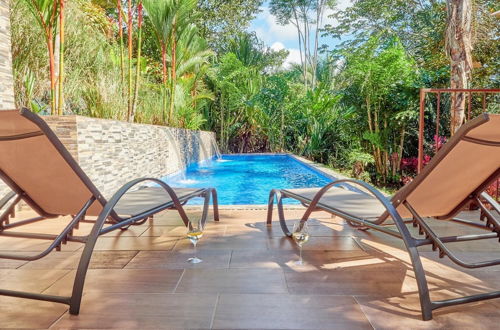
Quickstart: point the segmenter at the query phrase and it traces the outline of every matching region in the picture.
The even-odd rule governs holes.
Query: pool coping
[[[315,162],[300,156],[290,153],[234,153],[232,154],[226,154],[229,155],[241,156],[250,155],[279,155],[288,156],[314,171],[320,172],[323,175],[332,180],[347,179],[351,179],[350,177],[343,175],[336,171],[330,168],[323,164]],[[219,209],[224,210],[267,210],[268,204],[244,204],[240,205],[236,204],[223,204],[219,205]],[[285,210],[296,210],[305,209],[304,205],[296,204],[283,204]],[[199,209],[200,205],[187,205],[183,208],[190,210]]]

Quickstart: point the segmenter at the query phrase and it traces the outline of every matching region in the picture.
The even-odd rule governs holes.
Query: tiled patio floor
[[[87,277],[80,316],[69,315],[65,305],[0,296],[0,328],[112,328],[267,329],[399,329],[432,328],[493,329],[500,325],[500,299],[442,309],[434,312],[434,321],[421,322],[416,283],[406,253],[401,250],[401,242],[378,233],[353,230],[341,220],[322,213],[316,213],[310,224],[311,239],[304,249],[305,266],[295,266],[299,251],[292,242],[283,236],[278,223],[269,228],[265,226],[265,211],[221,210],[221,223],[210,222],[199,245],[199,256],[205,261],[194,266],[185,262],[192,253],[190,243],[184,238],[185,230],[175,211],[170,211],[157,215],[153,221],[122,231],[114,232],[99,238]],[[21,289],[54,294],[69,294],[82,244],[72,243],[64,246],[61,252],[53,252],[45,258],[32,262],[0,260],[0,288]],[[439,260],[436,253],[423,248],[424,264],[427,271],[432,299],[438,299],[500,288],[500,267],[478,270],[461,270],[446,259]],[[499,257],[498,240],[458,244],[456,249],[465,260]],[[47,242],[0,237],[0,251],[40,251]],[[58,218],[23,228],[40,232],[55,232],[66,222]],[[457,231],[447,222],[434,222],[441,231],[451,235]],[[302,212],[288,211],[289,217],[298,217]],[[82,233],[91,226],[86,224],[80,229]],[[198,211],[190,211],[189,216],[198,216]],[[25,211],[17,216],[24,217],[31,215]]]

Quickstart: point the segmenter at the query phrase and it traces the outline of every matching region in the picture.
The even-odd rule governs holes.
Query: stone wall
[[[43,117],[89,177],[104,195],[109,198],[123,184],[133,179],[143,177],[154,177],[159,178],[183,169],[190,164],[213,157],[215,152],[212,142],[214,137],[212,132],[188,130],[159,126],[140,124],[132,124],[125,122],[77,116],[48,116]],[[0,190],[0,198],[6,190],[4,185]]]
[[[12,69],[11,47],[10,30],[9,7],[9,0],[0,0],[0,110],[13,109],[15,108],[14,97]]]

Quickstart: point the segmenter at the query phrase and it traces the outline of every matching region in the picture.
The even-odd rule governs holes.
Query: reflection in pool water
[[[274,188],[293,188],[320,187],[334,179],[317,171],[288,155],[267,155],[223,155],[221,160],[211,160],[189,166],[185,172],[166,177],[164,181],[175,187],[213,187],[217,189],[220,205],[246,205],[267,204],[270,190]],[[189,204],[202,204],[202,199],[194,199]],[[298,202],[286,198],[283,202],[297,204]]]

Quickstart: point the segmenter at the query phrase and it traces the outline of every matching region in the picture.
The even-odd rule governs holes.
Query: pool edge
[[[244,153],[224,154],[221,156],[228,155],[244,156],[247,155],[277,155],[288,156],[313,171],[319,172],[322,175],[332,180],[347,179],[351,179],[350,177],[343,175],[336,171],[330,168],[326,167],[326,165],[315,162],[294,154],[285,152],[283,153]],[[220,204],[219,207],[222,210],[267,210],[267,204]],[[284,210],[298,210],[302,209],[305,210],[305,207],[299,204],[284,204]],[[188,205],[184,207],[190,210],[199,209],[201,205]]]

